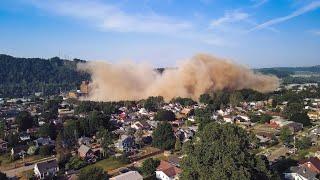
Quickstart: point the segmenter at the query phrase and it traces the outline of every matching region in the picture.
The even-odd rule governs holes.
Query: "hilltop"
[[[78,72],[76,69],[78,63],[82,63],[86,61],[78,59],[70,60],[61,59],[58,57],[54,57],[49,59],[35,58],[19,58],[7,55],[1,54],[0,57],[0,97],[20,97],[33,94],[36,92],[43,92],[48,95],[57,93],[61,90],[68,90],[75,89],[82,81],[90,78],[88,74],[82,72]]]

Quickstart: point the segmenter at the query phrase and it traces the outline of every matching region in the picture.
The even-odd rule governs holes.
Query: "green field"
[[[127,165],[113,158],[107,158],[109,159],[105,159],[97,162],[97,163],[90,165],[84,168],[87,168],[91,166],[101,167],[103,169],[108,172],[121,167]]]

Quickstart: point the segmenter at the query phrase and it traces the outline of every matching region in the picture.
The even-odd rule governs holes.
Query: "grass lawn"
[[[23,166],[24,162],[32,162],[41,159],[46,157],[44,157],[39,155],[27,156],[23,159],[18,159],[13,161],[10,157],[11,157],[10,154],[7,153],[0,156],[0,168],[2,171],[14,168],[18,166]]]
[[[107,171],[107,172],[121,167],[127,165],[119,161],[112,158],[107,158],[109,159],[105,159],[97,162],[97,163],[90,165],[84,168],[87,168],[91,166],[95,166],[100,167],[106,171]]]

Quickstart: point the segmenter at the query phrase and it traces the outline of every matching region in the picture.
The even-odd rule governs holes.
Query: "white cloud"
[[[158,15],[153,13],[151,14],[130,14],[111,4],[108,4],[97,1],[91,1],[81,0],[77,1],[69,0],[32,0],[31,2],[37,7],[51,12],[59,15],[66,16],[81,20],[85,20],[86,22],[98,27],[102,29],[102,30],[120,32],[132,32],[155,33],[177,33],[188,30],[192,30],[192,23],[184,21],[179,21],[173,18],[165,16]]]
[[[320,36],[320,30],[310,30],[309,32],[314,35],[319,36]]]
[[[103,31],[138,33],[146,33],[163,34],[167,36],[199,42],[209,45],[220,46],[228,46],[226,39],[211,32],[201,29],[201,26],[196,26],[192,22],[186,21],[172,17],[159,15],[155,12],[149,13],[142,13],[134,14],[126,11],[115,5],[97,0],[30,0],[34,6],[42,10],[58,15],[82,21],[91,26],[94,26]],[[247,15],[240,13],[231,15],[229,18],[235,18],[239,20],[243,18]],[[224,20],[227,21],[231,20]]]
[[[251,2],[255,3],[251,6],[254,8],[257,8],[263,5],[269,1],[270,0],[251,0]]]
[[[220,27],[226,24],[231,23],[247,20],[249,16],[249,14],[242,12],[238,10],[234,10],[232,11],[227,11],[224,15],[224,16],[212,21],[210,24],[210,26],[211,28]]]
[[[256,26],[249,31],[261,30],[259,29],[264,29],[273,25],[279,24],[286,21],[291,19],[309,12],[317,9],[320,8],[320,1],[313,1],[307,5],[297,10],[286,16],[275,18],[263,23]]]

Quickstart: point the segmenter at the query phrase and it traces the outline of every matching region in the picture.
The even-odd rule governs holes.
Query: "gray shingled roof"
[[[46,173],[48,169],[57,168],[58,166],[58,164],[56,160],[50,160],[52,161],[40,162],[42,163],[37,163],[37,166],[41,174]]]

